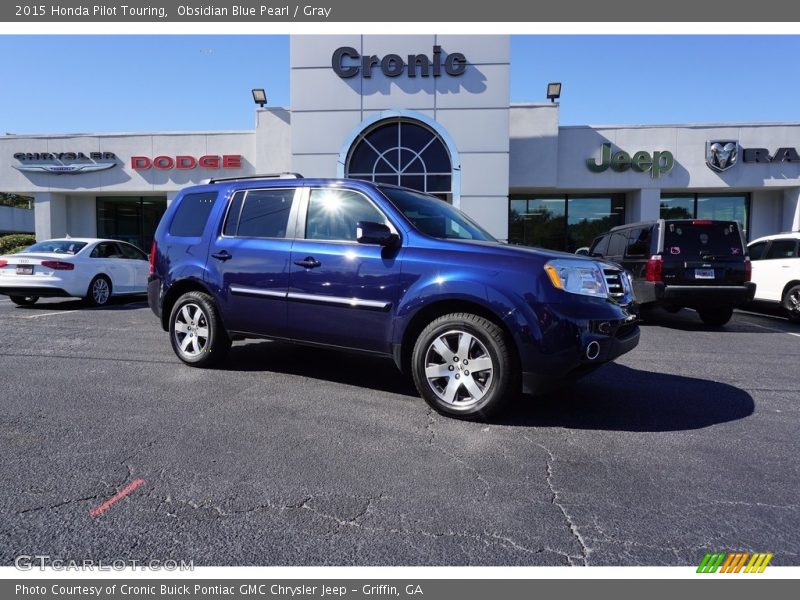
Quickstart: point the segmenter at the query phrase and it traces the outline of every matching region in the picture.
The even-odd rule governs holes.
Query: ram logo
[[[712,169],[721,172],[733,167],[738,162],[738,142],[733,140],[706,141],[706,163]]]

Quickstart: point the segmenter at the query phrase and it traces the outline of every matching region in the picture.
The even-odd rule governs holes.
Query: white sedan
[[[9,296],[11,301],[19,305],[32,305],[41,297],[79,297],[96,306],[106,305],[111,296],[146,293],[149,264],[148,256],[135,246],[122,241],[90,238],[65,238],[38,242],[21,252],[0,257],[0,294]]]

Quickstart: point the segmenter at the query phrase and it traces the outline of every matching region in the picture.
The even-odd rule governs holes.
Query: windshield
[[[21,252],[31,253],[35,252],[52,253],[71,255],[77,254],[81,250],[88,244],[81,242],[70,240],[49,240],[34,244]]]
[[[381,191],[412,224],[419,231],[434,238],[489,241],[498,241],[463,213],[447,203],[434,197],[404,189],[388,187],[380,187]]]

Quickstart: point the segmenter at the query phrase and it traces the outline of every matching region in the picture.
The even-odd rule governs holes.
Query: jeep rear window
[[[663,256],[690,257],[715,256],[725,257],[738,256],[744,256],[741,237],[739,231],[738,223],[725,221],[682,221],[672,222],[666,221],[665,226],[664,245]]]
[[[381,187],[381,191],[412,224],[416,229],[425,234],[437,238],[489,241],[496,241],[496,239],[460,211],[444,201],[434,197],[399,188]]]
[[[173,236],[184,237],[201,237],[217,196],[217,192],[207,192],[205,193],[187,194],[181,200],[170,225],[169,234]]]

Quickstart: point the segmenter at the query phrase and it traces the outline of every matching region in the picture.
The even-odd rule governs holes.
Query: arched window
[[[435,132],[420,122],[404,118],[382,120],[360,133],[353,143],[348,154],[345,173],[347,177],[403,186],[432,194],[449,201],[452,191],[452,163],[446,145]]]

